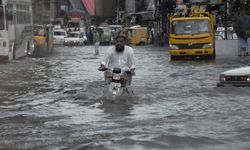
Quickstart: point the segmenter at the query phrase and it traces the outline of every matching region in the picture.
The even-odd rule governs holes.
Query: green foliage
[[[229,1],[230,11],[230,15],[232,18],[236,18],[240,16],[246,15],[250,15],[250,0],[227,0]]]

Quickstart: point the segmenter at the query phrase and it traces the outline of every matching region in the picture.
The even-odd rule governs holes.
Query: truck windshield
[[[0,30],[3,30],[4,28],[4,11],[2,6],[0,6]]]
[[[207,20],[177,20],[172,23],[172,33],[175,34],[179,35],[186,34],[192,34],[190,35],[198,34],[209,33],[211,29],[210,28],[209,21]]]

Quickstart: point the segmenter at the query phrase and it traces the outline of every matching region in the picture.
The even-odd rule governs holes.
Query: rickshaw
[[[45,56],[51,53],[52,53],[53,49],[53,26],[49,24],[50,25],[43,25],[35,24],[33,25],[34,35],[34,54],[32,55],[39,57]]]
[[[147,28],[147,27],[134,26],[134,27],[127,28],[126,31],[127,32],[129,32],[130,30],[131,34],[131,44],[134,45],[144,45],[148,43]]]

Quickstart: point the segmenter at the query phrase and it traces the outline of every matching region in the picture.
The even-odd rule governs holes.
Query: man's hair
[[[126,37],[122,35],[118,35],[117,37],[116,35],[116,40],[119,38],[123,38],[124,40],[125,41],[126,41]]]

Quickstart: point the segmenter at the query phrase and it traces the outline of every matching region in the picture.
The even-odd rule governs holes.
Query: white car
[[[64,44],[64,40],[66,36],[67,38],[67,32],[63,29],[55,29],[53,32],[53,40],[54,44]]]
[[[69,32],[68,35],[64,40],[64,45],[67,46],[78,46],[86,44],[87,40],[87,38],[85,34],[83,33],[85,32],[76,31],[78,32]]]
[[[218,87],[225,86],[249,86],[250,88],[250,66],[245,66],[247,67],[243,67],[226,71],[221,73],[219,79],[220,80],[218,84],[217,85]]]

